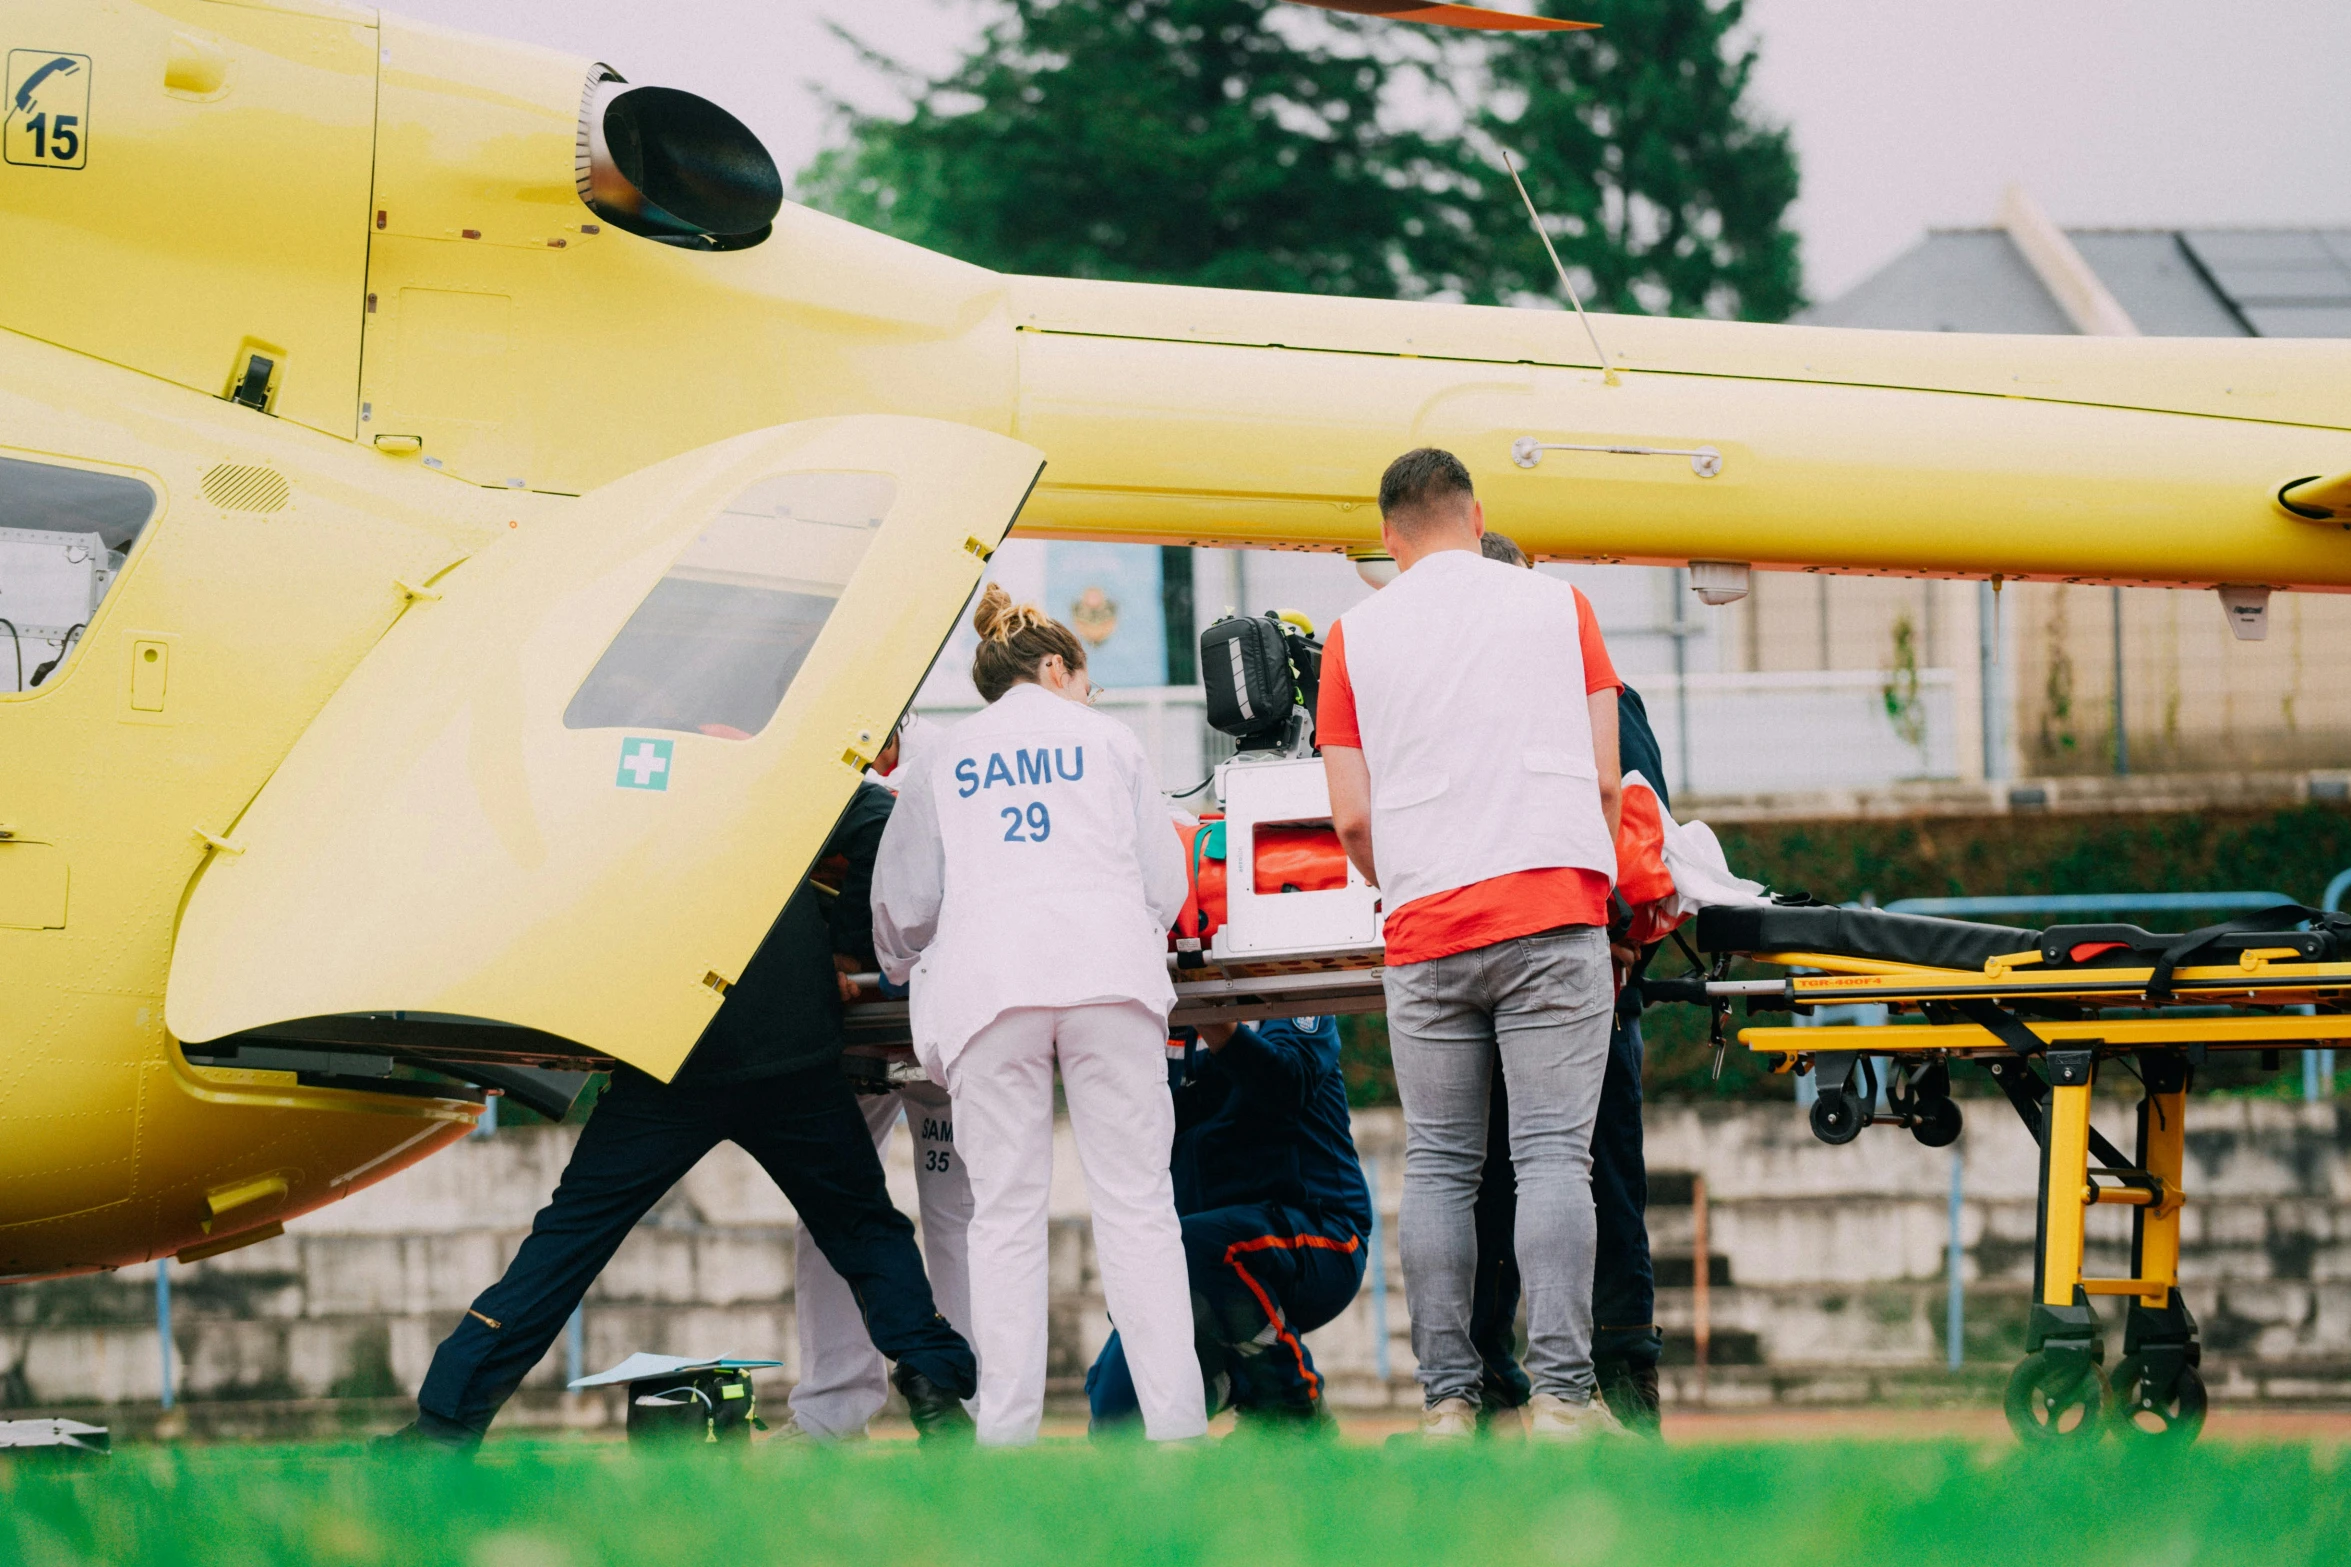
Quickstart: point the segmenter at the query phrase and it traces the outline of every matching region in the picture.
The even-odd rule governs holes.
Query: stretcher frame
[[[1949,1062],[1982,1063],[2037,1141],[2040,1167],[2034,1285],[2024,1360],[2011,1378],[2005,1403],[2010,1423],[2028,1443],[2092,1442],[2106,1432],[2165,1440],[2194,1440],[2206,1412],[2197,1329],[2179,1290],[2180,1227],[2185,1204],[2185,1105],[2195,1069],[2210,1052],[2325,1047],[2351,1039],[2351,963],[2304,961],[2293,947],[2249,948],[2230,963],[2188,967],[2047,967],[2039,950],[1992,957],[1978,971],[1819,952],[1752,952],[1747,959],[1789,971],[1774,979],[1727,979],[1728,955],[1717,955],[1713,978],[1650,982],[1659,999],[1701,1000],[1713,1009],[1718,1056],[1731,1003],[1756,1011],[1875,1003],[1920,1020],[1839,1027],[1834,1049],[1817,1027],[1751,1026],[1738,1030],[1739,1043],[1783,1073],[1811,1071],[1820,1090],[1811,1115],[1817,1136],[1844,1144],[1872,1123],[1904,1125],[1931,1147],[1955,1141],[1961,1122],[1947,1091]],[[2126,1156],[2091,1125],[2092,1096],[2101,1066],[2129,1069],[2142,1085],[2134,1152]],[[2083,1270],[2087,1212],[2101,1204],[2133,1209],[2129,1276],[2093,1277]],[[2110,1380],[2104,1370],[2104,1331],[2092,1297],[2125,1298],[2124,1353]],[[1890,1114],[1879,1114],[1873,1057],[1892,1057],[1903,1083],[1888,1083]]]
[[[1375,946],[1357,951],[1216,965],[1171,958],[1170,968],[1176,999],[1168,1021],[1175,1026],[1254,1022],[1277,1017],[1335,1016],[1374,1013],[1385,1010],[1381,949]],[[880,996],[880,976],[868,973],[850,976],[865,998],[847,1006],[845,1064],[863,1092],[884,1092],[908,1082],[929,1080],[913,1057],[908,1002]]]

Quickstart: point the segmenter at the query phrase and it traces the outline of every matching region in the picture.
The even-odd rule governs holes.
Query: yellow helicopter
[[[1375,553],[1377,474],[1401,448],[1430,442],[1463,453],[1509,531],[1548,559],[1700,563],[1722,582],[1777,568],[2339,591],[2350,586],[2351,344],[1918,336],[1002,277],[790,205],[769,155],[724,109],[580,58],[428,28],[327,0],[1,0],[0,297],[0,1278],[35,1277],[244,1245],[463,1136],[489,1086],[561,1108],[560,1073],[619,1059],[666,1077],[688,1054],[906,704],[1004,533]],[[1543,20],[1388,0],[1322,0],[1327,9],[1493,28]]]

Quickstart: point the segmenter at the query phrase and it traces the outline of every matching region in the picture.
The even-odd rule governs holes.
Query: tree
[[[1321,20],[1268,0],[1006,0],[976,46],[945,78],[927,83],[869,51],[867,59],[898,76],[915,102],[909,119],[846,114],[848,142],[821,155],[799,182],[806,200],[844,217],[999,270],[1272,290],[1385,296],[1426,292],[1474,252],[1470,223],[1453,202],[1460,180],[1449,149],[1382,123],[1381,108],[1395,62],[1372,47],[1378,33],[1353,22]]]
[[[1590,283],[1586,302],[1614,310],[1781,319],[1801,304],[1795,237],[1784,222],[1798,179],[1786,130],[1758,122],[1746,97],[1757,54],[1737,41],[1745,0],[1542,0],[1544,10],[1604,22],[1601,31],[1526,35],[1444,34],[1393,22],[1333,19],[1266,0],[1004,0],[975,47],[942,78],[930,82],[869,51],[866,59],[896,76],[914,103],[906,119],[843,112],[848,136],[802,174],[801,195],[825,210],[998,270],[1272,290],[1494,301],[1558,296],[1557,282],[1500,163],[1502,147],[1516,152],[1564,260]],[[1396,125],[1394,87],[1417,71],[1436,89],[1421,100],[1460,107],[1458,128]]]
[[[1796,236],[1784,222],[1799,183],[1788,131],[1758,122],[1746,97],[1758,56],[1734,38],[1743,21],[1744,0],[1543,0],[1541,11],[1602,22],[1598,31],[1522,36],[1487,53],[1491,103],[1475,117],[1482,135],[1515,153],[1564,263],[1589,277],[1588,306],[1623,311],[1782,320],[1803,304]],[[1494,297],[1559,294],[1555,275],[1504,175],[1499,197],[1474,206],[1487,243],[1479,281]]]

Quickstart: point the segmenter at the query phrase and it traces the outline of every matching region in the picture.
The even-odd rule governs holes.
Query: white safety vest
[[[1566,582],[1464,551],[1444,551],[1425,557],[1341,618],[1344,654],[1371,784],[1373,848],[1386,909],[1517,871],[1564,867],[1592,869],[1615,879],[1615,857],[1600,802],[1574,591]]]
[[[927,737],[884,837],[874,887],[877,946],[886,970],[911,962],[911,1025],[918,1059],[938,1081],[969,1039],[1007,1010],[1137,1000],[1165,1015],[1174,998],[1166,966],[1167,930],[1185,899],[1185,868],[1168,807],[1139,741],[1119,722],[1025,682],[984,710]]]

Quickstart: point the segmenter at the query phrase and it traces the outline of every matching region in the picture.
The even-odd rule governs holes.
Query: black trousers
[[[876,1348],[961,1397],[976,1389],[976,1364],[969,1346],[936,1310],[910,1221],[891,1206],[880,1161],[849,1084],[835,1063],[718,1087],[667,1085],[622,1066],[592,1112],[554,1194],[502,1278],[477,1298],[458,1328],[438,1349],[419,1395],[420,1423],[441,1437],[477,1438],[544,1354],[599,1273],[641,1217],[720,1141],[733,1141],[750,1153],[784,1191],[825,1257],[850,1285]],[[734,1346],[696,1344],[683,1352],[725,1354]]]
[[[1301,1336],[1337,1318],[1359,1291],[1366,1264],[1365,1245],[1350,1225],[1270,1203],[1224,1207],[1181,1217],[1195,1324],[1195,1341],[1212,1416],[1226,1407],[1307,1413],[1319,1407],[1322,1379]],[[1141,1420],[1141,1411],[1120,1335],[1114,1330],[1085,1379],[1093,1430]]]
[[[1617,1361],[1650,1368],[1658,1364],[1663,1342],[1654,1321],[1654,1279],[1645,1217],[1647,1186],[1642,1133],[1642,1070],[1644,1046],[1637,1015],[1615,1022],[1592,1139],[1592,1187],[1597,1224],[1593,1298],[1593,1353],[1596,1364]],[[1474,1211],[1479,1261],[1471,1317],[1472,1338],[1485,1365],[1483,1399],[1491,1407],[1516,1407],[1526,1402],[1532,1390],[1516,1359],[1515,1322],[1522,1288],[1514,1252],[1515,1180],[1507,1139],[1507,1102],[1502,1073],[1494,1073],[1488,1153]]]

